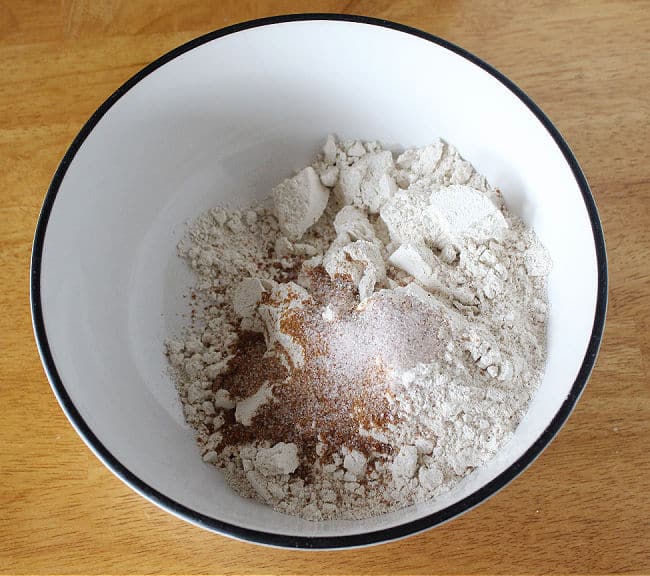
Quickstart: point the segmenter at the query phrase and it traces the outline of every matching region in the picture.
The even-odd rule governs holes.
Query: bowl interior
[[[206,42],[182,54],[142,78],[107,111],[77,151],[61,183],[46,228],[41,273],[41,300],[46,336],[58,374],[75,407],[105,448],[140,480],[186,508],[230,524],[282,535],[345,536],[393,527],[428,515],[467,497],[515,463],[547,427],[569,393],[580,368],[593,327],[597,290],[597,262],[590,220],[573,173],[548,131],[522,101],[492,75],[447,48],[405,32],[363,23],[318,20],[278,23],[244,30]],[[202,462],[186,425],[162,353],[162,341],[182,325],[191,275],[174,251],[188,220],[222,201],[235,205],[266,196],[274,184],[310,161],[326,134],[333,132],[345,137],[375,139],[392,148],[429,144],[438,135],[449,141],[503,192],[508,205],[534,227],[551,254],[549,342],[546,376],[513,440],[489,463],[438,500],[369,520],[313,523],[286,516],[233,494],[218,471]]]

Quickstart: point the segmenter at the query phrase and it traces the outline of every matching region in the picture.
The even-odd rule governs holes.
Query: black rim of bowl
[[[87,121],[67,151],[56,171],[45,198],[36,229],[31,259],[31,302],[33,326],[42,361],[53,390],[65,413],[82,438],[110,470],[137,492],[169,512],[200,527],[241,540],[283,548],[328,549],[355,547],[395,540],[439,525],[467,511],[490,497],[510,482],[534,461],[557,433],[568,417],[584,388],[595,362],[604,329],[607,303],[607,265],[604,238],[596,206],[583,172],[565,140],[544,113],[527,95],[505,76],[483,61],[465,50],[436,36],[402,24],[363,16],[319,13],[286,15],[259,19],[230,26],[196,38],[168,52],[137,73],[112,94]],[[47,225],[58,192],[72,159],[95,126],[108,110],[138,82],[164,64],[205,43],[242,30],[275,24],[311,20],[342,21],[383,27],[422,38],[457,54],[491,74],[519,98],[546,128],[563,154],[581,191],[590,220],[595,244],[598,272],[597,300],[592,332],[580,370],[565,400],[546,429],[519,459],[491,481],[472,494],[448,507],[419,519],[386,529],[351,535],[320,537],[286,535],[250,529],[225,522],[197,512],[167,497],[137,477],[115,458],[88,426],[76,408],[59,375],[49,345],[41,307],[41,265]]]

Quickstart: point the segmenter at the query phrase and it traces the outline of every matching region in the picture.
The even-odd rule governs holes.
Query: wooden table
[[[0,271],[0,353],[0,573],[234,573],[253,574],[323,573],[650,573],[650,232],[650,157],[648,153],[650,85],[650,2],[563,1],[554,3],[418,1],[235,2],[67,0],[0,2]],[[33,342],[29,308],[29,261],[32,236],[42,199],[59,160],[84,121],[113,90],[152,59],[192,37],[245,19],[306,10],[363,13],[416,26],[466,47],[508,75],[544,109],[570,143],[589,180],[603,220],[610,262],[610,302],[606,333],[596,369],[574,413],[560,435],[525,474],[485,504],[446,525],[402,541],[368,549],[315,554],[267,549],[212,535],[168,515],[132,492],[97,461],[69,425],[49,388]]]

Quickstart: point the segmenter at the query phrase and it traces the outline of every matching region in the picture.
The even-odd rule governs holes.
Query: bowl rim
[[[52,389],[65,414],[82,439],[107,468],[136,492],[168,512],[199,527],[240,540],[279,548],[318,549],[339,549],[366,546],[395,540],[430,529],[466,512],[492,496],[507,485],[537,458],[563,426],[583,391],[596,360],[604,329],[607,306],[608,278],[606,250],[602,227],[595,202],[583,172],[567,143],[549,119],[527,94],[496,69],[468,51],[439,37],[412,27],[387,20],[358,15],[327,13],[305,13],[274,16],[247,21],[204,34],[181,45],[161,56],[135,74],[106,99],[85,123],[66,152],[55,173],[46,194],[36,227],[31,256],[30,291],[32,322],[39,354]],[[522,456],[494,479],[463,499],[435,513],[389,528],[344,536],[301,536],[280,534],[242,527],[203,514],[175,501],[138,478],[108,450],[85,422],[68,393],[55,365],[46,332],[41,299],[41,267],[47,227],[56,197],[73,158],[99,121],[114,104],[140,81],[160,67],[183,54],[210,41],[245,30],[271,25],[302,21],[335,21],[377,26],[419,37],[453,52],[486,71],[519,98],[544,126],[564,156],[581,191],[591,224],[596,253],[598,278],[596,306],[592,331],[582,364],[568,395],[548,426]]]

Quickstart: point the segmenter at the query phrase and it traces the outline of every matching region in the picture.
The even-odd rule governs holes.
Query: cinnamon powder
[[[239,400],[254,394],[262,384],[269,383],[273,391],[274,401],[261,407],[253,418],[251,426],[244,426],[229,417],[222,428],[224,441],[231,445],[241,445],[255,441],[290,442],[299,445],[305,471],[317,456],[317,445],[321,444],[320,457],[346,446],[368,455],[390,454],[390,447],[360,433],[359,429],[382,428],[394,418],[387,400],[388,385],[386,372],[380,363],[373,362],[352,373],[346,367],[331,362],[330,336],[341,324],[354,321],[357,301],[351,282],[338,276],[333,281],[320,266],[311,273],[311,298],[304,307],[289,310],[281,323],[282,331],[292,337],[304,350],[305,364],[288,371],[272,351],[267,351],[263,334],[248,332],[240,333],[237,352],[227,371],[216,385],[229,391],[232,399]],[[334,324],[323,319],[321,310],[329,304],[337,310],[338,318]]]

